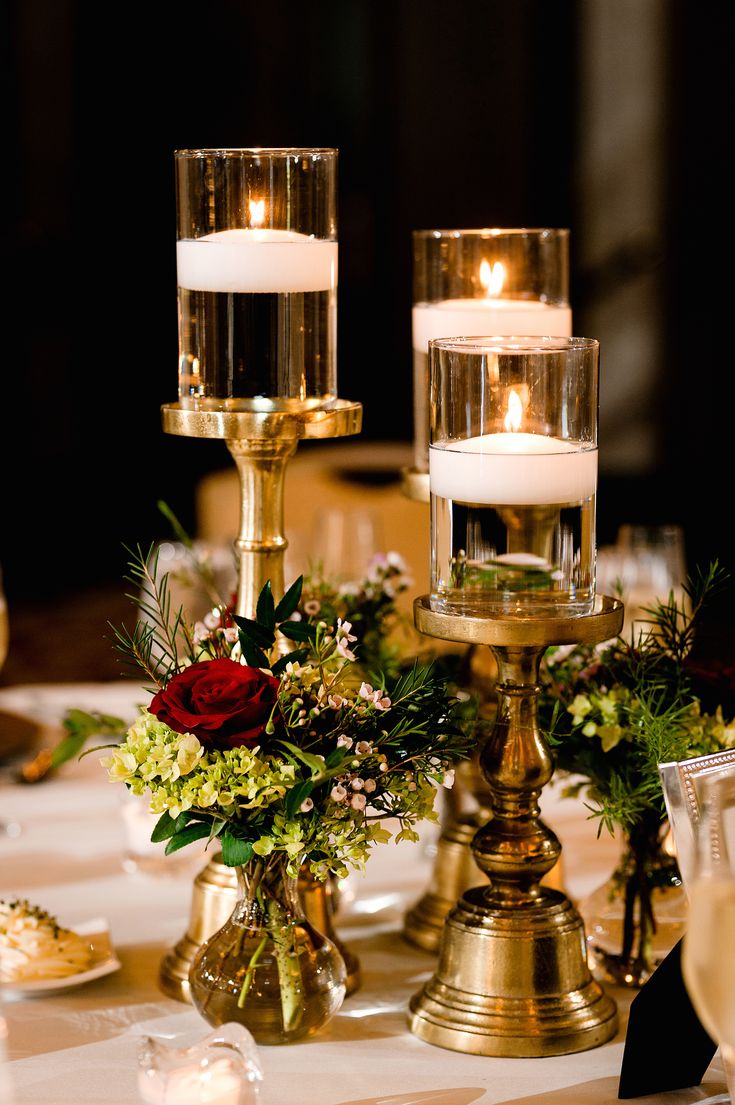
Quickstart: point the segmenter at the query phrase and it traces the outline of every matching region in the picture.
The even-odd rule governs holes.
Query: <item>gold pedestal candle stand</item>
[[[276,601],[284,592],[284,556],[288,543],[284,533],[284,486],[287,464],[302,439],[324,439],[360,433],[362,417],[362,404],[338,399],[322,407],[309,407],[292,400],[285,410],[190,409],[177,403],[162,406],[163,431],[176,435],[225,441],[237,467],[241,491],[240,532],[234,543],[239,565],[237,614],[254,618],[259,593],[269,579]],[[221,863],[221,853],[216,853],[194,881],[188,931],[160,963],[159,983],[163,992],[177,1000],[190,1001],[188,971],[201,944],[227,921],[236,902],[237,886],[234,870]],[[307,879],[300,888],[307,920],[339,947],[347,967],[347,993],[353,992],[360,983],[359,961],[341,943],[331,928],[331,908],[328,888]]]
[[[535,1057],[577,1052],[601,1045],[617,1032],[616,1005],[592,977],[587,963],[583,922],[566,895],[540,883],[562,854],[559,840],[539,819],[539,796],[554,772],[551,754],[537,723],[539,663],[551,644],[595,643],[617,636],[623,624],[623,603],[598,595],[591,613],[575,616],[482,618],[441,613],[431,609],[426,595],[413,604],[418,631],[444,639],[491,646],[498,665],[496,722],[481,752],[481,766],[490,794],[492,817],[476,833],[471,847],[476,864],[491,882],[467,891],[445,918],[435,974],[410,1001],[410,1031],[428,1043],[471,1054],[512,1057]]]

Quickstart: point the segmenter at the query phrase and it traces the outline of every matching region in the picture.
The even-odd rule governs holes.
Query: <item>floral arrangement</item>
[[[698,655],[697,638],[706,604],[729,580],[716,563],[687,582],[679,600],[673,593],[646,610],[647,619],[635,625],[629,640],[620,637],[601,645],[551,648],[544,657],[539,712],[558,768],[568,779],[567,796],[582,796],[592,816],[599,818],[599,830],[621,831],[627,843],[626,852],[613,880],[625,901],[621,971],[616,981],[632,976],[643,982],[653,969],[651,943],[656,926],[651,894],[673,878],[680,885],[675,859],[661,852],[668,827],[658,765],[707,754],[735,746],[735,721],[724,716],[722,704],[713,701],[708,666]]]
[[[300,873],[321,881],[364,866],[374,846],[387,841],[418,841],[418,823],[439,817],[433,806],[439,790],[453,786],[455,765],[470,755],[474,738],[465,703],[452,694],[442,673],[431,664],[402,664],[387,637],[397,621],[395,598],[409,583],[404,563],[394,553],[374,559],[364,580],[338,587],[319,574],[296,580],[278,600],[267,582],[259,595],[253,619],[234,613],[232,601],[217,601],[201,620],[191,620],[183,609],[172,610],[168,577],[159,574],[156,557],[133,551],[129,577],[141,615],[133,630],[115,630],[117,648],[149,681],[150,699],[130,726],[117,719],[71,711],[66,720],[67,735],[56,760],[70,757],[96,733],[115,738],[101,761],[111,781],[122,783],[159,815],[152,836],[168,853],[205,839],[225,864],[237,869],[241,899],[229,922],[201,947],[190,971],[192,1001],[212,1023],[241,1019],[261,1042],[284,1042],[314,1030],[314,1020],[332,1013],[344,992],[344,966],[337,950],[294,912],[294,887]],[[340,961],[336,973],[325,961],[327,946]],[[277,995],[277,1015],[268,1007]]]
[[[118,648],[152,680],[152,698],[103,762],[112,780],[123,782],[134,794],[149,794],[151,811],[161,814],[152,839],[166,842],[167,854],[204,837],[220,846],[224,864],[239,866],[255,858],[270,862],[282,857],[291,875],[306,863],[317,879],[363,866],[372,846],[391,837],[383,823],[388,817],[398,822],[397,840],[418,840],[417,823],[438,817],[433,807],[438,788],[452,786],[456,761],[468,755],[473,735],[460,722],[457,705],[432,667],[415,665],[401,674],[369,673],[357,655],[360,628],[372,659],[380,658],[385,622],[393,616],[392,600],[406,581],[405,566],[394,554],[379,558],[359,586],[339,590],[322,579],[296,581],[277,603],[268,584],[261,591],[254,620],[236,615],[224,601],[201,622],[189,624],[182,609],[172,615],[166,581],[138,550],[130,564],[133,580],[146,583],[140,619],[133,632],[118,631]]]

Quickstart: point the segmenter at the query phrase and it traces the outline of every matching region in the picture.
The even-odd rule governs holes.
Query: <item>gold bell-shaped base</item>
[[[200,946],[224,925],[231,915],[237,901],[237,880],[235,870],[223,864],[218,857],[213,857],[194,879],[189,923],[186,933],[161,961],[159,972],[159,986],[164,993],[176,1000],[190,1002],[189,971]],[[332,886],[329,882],[321,883],[304,872],[299,879],[299,890],[305,915],[311,925],[334,944],[342,954],[347,971],[346,994],[351,994],[361,986],[360,961],[342,942],[334,931],[333,922],[334,907]]]
[[[582,1051],[608,1041],[617,1031],[617,1012],[615,1004],[592,978],[586,964],[583,923],[565,896],[553,890],[546,891],[537,902],[511,912],[487,905],[485,886],[469,890],[448,914],[443,930],[438,964],[434,976],[410,1002],[410,1028],[415,1035],[429,1043],[464,1053],[503,1057],[537,1057]]]

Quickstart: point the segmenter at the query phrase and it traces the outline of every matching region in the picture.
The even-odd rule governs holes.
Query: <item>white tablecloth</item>
[[[122,969],[74,990],[5,1003],[10,1105],[137,1105],[137,1053],[143,1034],[163,1035],[179,1041],[210,1032],[191,1006],[164,997],[157,985],[159,961],[188,928],[193,875],[204,865],[200,856],[155,873],[125,870],[124,787],[108,782],[97,753],[68,764],[40,785],[22,785],[0,772],[0,820],[18,823],[18,836],[0,835],[0,898],[20,894],[53,913],[68,927],[99,916],[106,918]],[[320,1035],[300,1044],[259,1048],[264,1072],[261,1105],[491,1105],[607,1105],[616,1101],[630,992],[612,990],[621,1014],[618,1037],[606,1045],[570,1056],[517,1060],[470,1056],[422,1043],[407,1028],[407,1000],[433,972],[434,957],[411,946],[400,935],[403,917],[429,883],[435,827],[430,826],[421,844],[381,845],[371,857],[366,875],[351,877],[337,923],[339,935],[360,959],[364,982]],[[564,886],[575,901],[608,877],[617,856],[617,843],[605,834],[600,839],[578,803],[560,798],[551,784],[543,795],[544,817],[562,839]],[[12,687],[0,690],[0,708],[53,726],[71,705],[133,718],[136,703],[148,700],[136,683]],[[699,1087],[637,1100],[667,1105],[723,1099],[724,1079],[718,1055]]]

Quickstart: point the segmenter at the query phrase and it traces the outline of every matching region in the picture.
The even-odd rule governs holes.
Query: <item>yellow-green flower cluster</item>
[[[261,758],[258,753],[243,746],[225,750],[206,750],[193,734],[178,734],[144,710],[129,731],[126,740],[103,763],[111,780],[125,782],[135,794],[141,794],[148,790],[151,794],[150,811],[160,814],[167,811],[174,817],[187,810],[203,810],[227,817],[236,809],[259,809],[281,801],[295,782],[296,772],[292,764],[271,758]]]
[[[597,737],[601,741],[602,749],[606,752],[617,746],[623,740],[631,740],[632,736],[627,719],[636,705],[635,698],[627,687],[620,685],[609,690],[605,688],[591,690],[587,694],[577,693],[567,709],[572,716],[572,726],[580,727],[584,736],[592,738]]]

